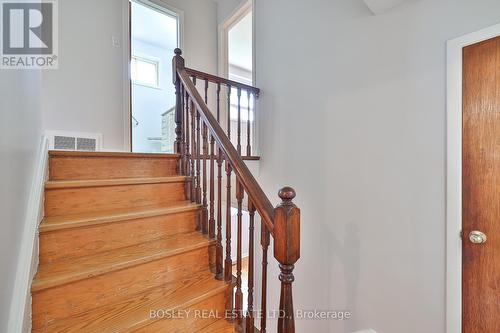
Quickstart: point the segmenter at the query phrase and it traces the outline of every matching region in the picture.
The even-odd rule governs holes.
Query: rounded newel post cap
[[[296,195],[296,193],[294,189],[292,187],[286,186],[287,187],[283,187],[278,193],[278,196],[284,201],[290,201],[294,199]]]
[[[179,48],[175,48],[174,50],[174,54],[178,56],[182,55],[182,50]]]

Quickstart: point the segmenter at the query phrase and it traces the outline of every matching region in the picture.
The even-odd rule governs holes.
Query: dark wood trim
[[[240,156],[243,161],[258,161],[262,158],[259,156],[246,156],[242,155],[244,156]],[[208,154],[207,159],[209,159],[212,157],[209,155]],[[199,156],[202,158],[205,156],[202,154]],[[214,155],[214,158],[217,158],[217,155]]]
[[[203,152],[202,161],[202,193],[203,215],[203,230],[204,235],[209,233],[208,210],[207,187],[207,158],[209,155],[208,149],[208,145],[207,126],[202,122],[202,148]]]
[[[262,257],[261,268],[262,266],[261,275],[261,284],[262,282],[261,291],[261,311],[260,328],[262,333],[266,333],[267,329],[267,279],[268,257],[268,250],[270,243],[270,236],[269,232],[266,227],[265,224],[261,224],[261,239]],[[253,210],[255,210],[253,206]]]
[[[179,68],[177,72],[179,77],[191,98],[200,115],[209,128],[216,141],[236,175],[237,179],[239,179],[255,206],[262,219],[272,235],[274,232],[274,208],[264,192],[252,174],[215,118],[204,102],[198,91],[191,80],[186,70]]]
[[[253,296],[254,288],[254,225],[255,209],[251,200],[248,200],[249,224],[248,259],[248,264],[247,295],[247,307],[248,315],[246,319],[246,332],[251,332],[252,328],[254,328],[254,294]]]
[[[242,219],[242,203],[244,196],[244,191],[241,184],[237,178],[236,180],[236,187],[237,209],[237,251],[236,274],[236,280],[235,303],[235,308],[237,312],[237,323],[241,328],[243,316],[242,314],[243,306],[242,276],[242,240],[243,242],[242,234],[243,230]]]
[[[295,325],[292,286],[294,279],[293,271],[296,263],[300,257],[300,209],[293,203],[296,193],[292,187],[283,187],[278,194],[282,201],[275,209],[268,198],[247,167],[241,154],[241,88],[241,84],[227,80],[228,86],[228,103],[230,103],[231,87],[235,86],[238,90],[238,112],[237,149],[230,140],[230,112],[228,112],[228,127],[227,135],[207,105],[209,80],[218,84],[217,96],[217,118],[219,118],[219,99],[221,79],[204,73],[185,68],[180,49],[176,49],[174,60],[174,82],[191,102],[192,112],[192,133],[196,164],[196,198],[197,203],[203,202],[203,210],[207,212],[206,187],[206,159],[211,158],[211,180],[215,177],[213,170],[215,157],[214,142],[218,148],[218,223],[217,241],[221,245],[222,240],[220,223],[221,209],[221,171],[222,157],[225,162],[226,180],[226,239],[224,269],[223,275],[221,265],[222,255],[217,253],[218,261],[215,271],[217,278],[222,278],[236,288],[234,295],[235,305],[228,301],[227,310],[234,311],[235,326],[238,331],[252,330],[254,315],[244,315],[241,311],[243,307],[242,276],[242,208],[245,191],[248,197],[250,218],[249,237],[249,245],[251,253],[248,287],[248,308],[253,310],[253,217],[256,210],[261,217],[262,222],[261,244],[263,252],[262,267],[262,298],[261,311],[267,310],[267,252],[271,235],[273,236],[274,256],[279,263],[281,287],[278,324],[278,333],[295,333]],[[231,175],[233,170],[236,182],[237,218],[236,279],[232,273],[231,240],[232,235],[231,208],[232,197],[231,184]],[[196,86],[196,77],[205,80],[205,99],[202,98]],[[200,160],[203,160],[203,200],[201,200],[200,184]],[[266,316],[261,317],[261,331],[266,332]],[[203,142],[200,138],[200,122],[202,126]],[[210,153],[208,149],[208,137],[211,142]],[[184,134],[176,136],[184,141]],[[213,206],[209,212],[213,220]],[[199,228],[206,234],[207,228]],[[247,147],[247,155],[252,151]],[[211,188],[211,198],[215,189]],[[196,113],[196,131],[194,127]],[[203,152],[199,150],[203,143]],[[180,142],[181,148],[185,144]],[[183,128],[181,123],[178,128]]]
[[[274,255],[278,262],[281,272],[279,276],[281,283],[280,306],[280,310],[282,314],[278,319],[278,333],[295,333],[294,310],[292,296],[292,284],[294,281],[293,269],[295,264],[300,257],[300,209],[295,206],[292,201],[295,197],[295,191],[289,187],[285,187],[279,191],[279,196],[283,201],[275,208],[275,228]]]
[[[215,223],[215,186],[214,181],[215,183],[215,141],[211,135],[210,137],[210,153],[209,157],[210,165],[210,175],[209,179],[210,183],[210,187],[209,191],[210,193],[209,216],[210,214],[209,223],[209,238],[213,240],[216,236]]]
[[[260,89],[255,87],[238,82],[223,78],[207,73],[193,69],[185,67],[185,70],[188,76],[193,76],[199,79],[206,80],[213,83],[221,83],[227,86],[235,87],[240,88],[244,90],[251,91],[257,98],[260,93]]]
[[[217,231],[216,254],[216,277],[219,281],[224,279],[223,263],[224,259],[223,259],[222,234],[222,222],[223,218],[222,205],[222,166],[223,162],[222,157],[222,153],[217,146]]]
[[[260,160],[260,156],[242,156],[241,158],[245,161],[258,161]]]
[[[232,223],[231,218],[231,205],[226,204],[226,244],[225,251],[226,249],[225,270],[225,281],[228,282],[232,281],[232,268],[231,245],[231,239],[232,235],[231,230]],[[232,169],[230,164],[226,161],[225,165],[226,175],[226,202],[231,202],[231,177]]]

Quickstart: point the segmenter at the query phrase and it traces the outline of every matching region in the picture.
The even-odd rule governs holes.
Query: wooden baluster
[[[179,90],[181,101],[181,134],[182,146],[182,150],[180,158],[181,160],[181,173],[182,175],[186,175],[185,165],[186,161],[186,140],[185,123],[186,123],[184,111],[186,102],[185,97],[184,85],[180,84],[180,90]]]
[[[207,79],[205,79],[204,96],[204,98],[205,104],[209,105],[208,104],[208,91],[209,83]]]
[[[194,109],[195,115],[193,121],[194,130],[193,135],[193,139],[195,143],[194,147],[194,157],[193,164],[194,172],[193,176],[195,181],[194,184],[194,202],[200,204],[200,200],[198,189],[200,185],[199,163],[200,159],[200,150],[199,127],[199,118],[200,116],[197,109]],[[201,211],[198,211],[196,215],[196,221],[197,228],[195,229],[202,232],[202,224]]]
[[[222,206],[222,162],[223,162],[221,149],[218,148],[217,164],[218,168],[217,187],[218,185],[217,196],[218,194],[217,203],[217,230],[216,253],[216,277],[219,281],[224,279],[223,264],[223,258],[222,235],[222,221],[223,217]]]
[[[220,83],[217,83],[217,112],[216,114],[217,122],[220,123],[220,95],[221,87]]]
[[[181,85],[182,89],[182,94],[184,101],[184,108],[182,109],[183,119],[184,143],[184,155],[183,168],[184,170],[183,175],[190,176],[189,171],[189,158],[190,160],[189,151],[189,105],[190,101],[189,100],[189,96],[185,90],[183,85]],[[184,188],[186,193],[187,199],[191,200],[191,182],[187,181]]]
[[[196,76],[193,75],[191,78],[193,83],[195,87],[197,83],[197,79]],[[200,144],[200,143],[199,139],[198,139],[196,148],[198,148]],[[197,198],[198,196],[197,191],[197,187],[195,187],[196,197]],[[198,159],[199,158],[199,152],[197,155]],[[196,121],[195,123],[195,131],[196,129]],[[199,181],[199,177],[198,176],[197,181]],[[197,159],[196,159],[197,162],[199,160]],[[199,115],[196,116],[200,117],[199,116]],[[192,176],[195,177],[195,175]],[[195,166],[196,168],[196,163]],[[197,114],[197,112],[195,113]],[[194,161],[193,162],[194,164]],[[197,202],[197,199],[196,200]]]
[[[207,168],[208,146],[207,127],[205,123],[206,122],[202,122],[202,127],[203,149],[203,157],[202,161],[203,173],[202,191],[203,195],[203,199],[202,204],[203,204],[202,225],[202,230],[203,234],[208,234],[208,219],[207,188]]]
[[[196,203],[196,180],[197,182],[195,171],[196,150],[196,146],[195,123],[196,125],[195,116],[196,112],[193,100],[191,99],[190,107],[191,111],[191,140],[192,144],[191,151],[191,163],[190,165],[191,169],[190,173],[191,177],[191,201]],[[197,230],[201,227],[199,224]]]
[[[219,281],[223,279],[223,264],[222,231],[222,155],[221,150],[217,147],[217,165],[218,171],[217,182],[218,186],[217,191],[217,229],[216,254],[216,277]],[[216,99],[217,109],[217,121],[220,122],[220,95],[221,87],[220,83],[217,83],[217,95]],[[211,140],[214,140],[213,136]],[[213,178],[213,171],[212,176]]]
[[[196,148],[196,179],[197,177],[196,186],[196,201],[198,204],[202,204],[201,197],[201,155],[200,151],[202,147],[200,125],[200,115],[198,110],[197,109],[196,116],[196,143],[197,141]],[[202,226],[202,224],[199,225]]]
[[[215,139],[210,135],[210,208],[209,231],[209,238],[214,239],[216,235],[215,224],[215,214],[214,210],[215,190],[214,186],[215,176]]]
[[[184,104],[182,110],[182,115],[183,121],[182,126],[183,126],[182,130],[184,131],[184,152],[185,158],[183,167],[184,171],[184,175],[189,176],[189,171],[187,167],[187,165],[189,158],[189,124],[188,126],[189,115],[186,111],[189,107],[189,97],[183,85],[181,85],[182,98],[184,99]],[[188,193],[190,192],[185,192]]]
[[[254,298],[253,294],[254,284],[254,221],[255,213],[256,209],[249,197],[248,201],[249,223],[249,242],[248,277],[248,302],[247,311],[248,315],[246,319],[246,332],[253,332],[254,328],[254,315],[253,311],[254,305]]]
[[[240,156],[241,154],[241,88],[238,88],[237,91],[237,113],[238,111],[237,118],[237,150]]]
[[[261,327],[260,333],[266,333],[267,323],[267,274],[268,258],[267,260],[268,254],[268,248],[270,244],[270,233],[265,224],[263,220],[261,223],[261,245],[263,254],[262,259],[262,280],[261,303],[261,320],[260,329]]]
[[[196,169],[196,203],[201,205],[201,150],[202,148],[200,122],[200,111],[196,110]],[[205,232],[204,226],[204,222],[203,218],[204,214],[204,208],[198,213],[198,224],[200,227],[201,232]]]
[[[227,95],[227,135],[229,140],[231,140],[231,87],[229,84],[227,87],[228,90]]]
[[[185,91],[185,111],[184,120],[185,118],[184,127],[186,144],[185,145],[186,158],[185,165],[185,175],[192,178],[192,174],[190,172],[191,157],[190,146],[190,121],[189,106],[191,102],[187,91]],[[186,184],[186,192],[190,200],[193,200],[191,195],[193,182],[191,178]]]
[[[173,67],[173,82],[175,86],[176,105],[175,112],[175,119],[176,127],[175,129],[176,137],[174,145],[174,149],[175,153],[183,154],[182,147],[182,109],[180,88],[181,82],[178,75],[177,71],[184,68],[184,60],[181,56],[182,52],[178,47],[174,51],[175,54],[172,65]],[[182,174],[182,159],[179,159],[177,170],[178,174]]]
[[[184,86],[180,82],[179,87],[180,105],[181,127],[181,143],[180,147],[181,147],[179,162],[179,169],[180,175],[186,175],[185,172],[185,139],[184,122],[185,124],[184,115],[184,89],[183,91]]]
[[[226,244],[225,275],[225,281],[231,284],[232,278],[232,269],[231,246],[231,175],[232,169],[229,161],[226,161],[226,194]]]
[[[188,103],[188,99],[185,92],[185,87],[181,84],[182,90],[181,88],[183,103],[183,107],[181,111],[182,115],[182,120],[183,144],[182,151],[183,149],[182,158],[182,163],[183,175],[188,176],[188,168],[187,168],[189,157],[188,158],[189,153],[188,142],[189,133],[187,129],[188,117],[185,112],[186,107]],[[186,182],[185,190],[188,197],[189,191],[189,182]]]
[[[242,185],[238,178],[236,180],[236,188],[237,210],[237,262],[236,283],[235,304],[235,308],[238,314],[237,319],[237,323],[241,328],[242,320],[243,301],[242,282],[242,229],[242,201],[244,197],[244,190]]]
[[[251,118],[251,93],[248,89],[247,92],[247,99],[248,103],[247,105],[248,107],[247,112],[248,110],[247,119],[247,145],[246,152],[247,156],[251,156],[252,152],[251,151]],[[254,115],[255,117],[255,113],[254,111]]]
[[[279,197],[283,200],[274,210],[275,216],[274,235],[275,239],[274,244],[274,256],[280,264],[279,266],[281,271],[279,278],[281,282],[280,307],[280,315],[278,319],[278,333],[295,333],[295,327],[293,303],[292,290],[292,284],[294,280],[293,270],[295,264],[300,257],[300,209],[294,205],[292,201],[296,194],[294,190],[290,187],[284,187],[279,192]]]

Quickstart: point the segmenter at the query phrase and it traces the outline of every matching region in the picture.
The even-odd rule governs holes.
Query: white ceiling
[[[229,63],[236,66],[252,71],[252,14],[250,12],[229,31],[228,44]]]
[[[149,44],[164,48],[171,48],[172,46],[177,44],[177,20],[171,16],[132,1],[132,38],[137,39]]]

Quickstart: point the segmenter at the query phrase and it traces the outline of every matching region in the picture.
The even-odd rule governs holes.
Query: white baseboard
[[[38,264],[38,226],[43,217],[43,205],[44,185],[48,172],[48,151],[49,143],[47,137],[43,136],[39,147],[29,199],[19,255],[15,281],[8,323],[8,333],[14,333],[31,332],[31,295],[30,288],[33,277],[36,272]]]

